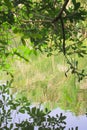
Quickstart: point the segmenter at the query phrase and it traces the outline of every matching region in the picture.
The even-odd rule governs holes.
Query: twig
[[[43,22],[44,23],[51,23],[53,21],[49,20],[22,20],[22,22],[26,23],[33,22],[31,23],[35,22],[39,23],[37,22],[41,23]]]

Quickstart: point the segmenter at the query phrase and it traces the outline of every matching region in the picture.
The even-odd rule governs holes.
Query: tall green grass
[[[30,56],[30,62],[28,63],[22,60],[20,61],[16,60],[13,64],[13,68],[15,69],[14,73],[13,92],[13,93],[17,93],[17,97],[27,96],[28,99],[32,102],[36,104],[43,104],[47,107],[51,109],[52,109],[59,106],[63,108],[64,109],[71,109],[69,110],[74,111],[77,113],[83,113],[83,109],[84,105],[86,108],[86,101],[82,101],[85,100],[83,99],[84,95],[83,94],[80,101],[79,96],[80,85],[82,85],[84,87],[83,85],[84,81],[81,82],[81,84],[75,82],[76,80],[74,76],[69,73],[67,78],[64,73],[68,67],[64,58],[63,55],[54,56],[48,57],[44,54],[42,54],[38,53],[37,56],[33,55]],[[86,64],[83,65],[82,63],[83,59],[81,59],[79,60],[81,67],[86,67]],[[85,99],[86,100],[87,100],[87,96]],[[85,60],[86,62],[86,57]],[[86,96],[86,93],[85,94]]]

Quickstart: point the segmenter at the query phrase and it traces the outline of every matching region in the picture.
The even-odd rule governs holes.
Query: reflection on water
[[[64,113],[62,114],[64,115],[68,118],[65,119],[66,125],[66,126],[65,130],[70,130],[68,129],[73,127],[75,129],[78,125],[78,130],[87,130],[87,119],[86,115],[75,116],[74,113],[70,112],[71,111],[66,111],[59,108],[55,108],[57,109],[52,110],[49,115],[52,116],[56,117],[56,114]],[[16,115],[14,111],[13,116],[13,122],[16,123],[14,122],[19,122],[20,121],[21,122],[23,120],[29,119],[29,115],[25,114],[21,114],[21,113]],[[34,130],[38,130],[38,126],[37,128],[35,125]]]
[[[57,106],[61,106],[64,110],[63,110],[58,107],[55,110],[54,108],[50,114],[52,116],[56,116],[54,115],[62,113],[67,117],[65,121],[66,121],[67,125],[66,123],[66,127],[65,130],[69,130],[69,128],[73,128],[71,127],[76,128],[78,126],[79,129],[77,130],[87,130],[87,116],[83,113],[86,113],[87,111],[87,91],[86,84],[84,85],[86,86],[81,88],[81,86],[78,90],[78,87],[74,86],[74,84],[71,85],[73,86],[69,86],[69,84],[67,87],[66,83],[62,90],[60,96],[60,100],[59,100],[61,104],[58,105],[57,103]],[[24,120],[25,118],[25,120],[29,118],[29,115],[25,114],[20,114],[22,113],[17,114],[15,110],[12,114],[13,122],[13,123]],[[5,89],[6,85],[5,83],[4,86],[1,87],[4,89]],[[4,95],[2,94],[4,93],[0,94],[0,98],[1,100],[1,95]],[[66,110],[64,109],[69,110],[70,110],[71,111],[64,111]],[[4,96],[8,97],[6,95],[6,94]],[[37,129],[35,126],[35,130]],[[73,112],[69,112],[72,111],[74,112],[72,113]],[[55,97],[55,92],[54,95]],[[77,115],[79,116],[74,116]],[[4,90],[3,92],[5,92]],[[75,115],[74,113],[75,111]],[[51,93],[50,94],[51,96]]]
[[[75,130],[76,127],[78,127],[78,130],[87,130],[87,115],[85,114],[86,115],[82,114],[84,115],[75,116],[75,114],[69,111],[66,111],[59,108],[55,108],[57,109],[53,109],[49,114],[52,118],[52,116],[56,117],[56,114],[60,115],[60,113],[61,113],[66,116],[65,122],[67,123],[66,126],[65,130],[70,130],[68,129],[73,127],[74,129]],[[10,101],[13,101],[13,97],[12,99],[11,96],[10,96],[8,91],[6,90],[9,90],[8,86],[3,85],[5,86],[0,86],[0,99],[1,103],[0,108],[0,116],[4,116],[5,117],[4,115],[1,115],[6,113],[7,114],[6,118],[8,115],[8,110],[10,113],[9,108],[11,106],[8,106],[12,104],[8,104],[12,102]],[[23,114],[17,111],[20,111],[18,110],[17,109],[19,109],[19,107],[18,105],[16,109],[16,110],[12,110],[11,113],[12,121],[11,119],[12,123],[14,123],[15,125],[16,122],[19,123],[24,120],[29,119],[29,115],[27,113]],[[80,103],[82,101],[83,103],[84,99],[85,98],[86,98],[86,91],[85,89],[84,94],[82,93],[83,91],[80,92],[81,96],[78,98],[78,95],[77,98]],[[32,114],[36,114],[36,113],[35,109],[32,109]],[[41,104],[41,108],[39,104],[40,109],[43,109],[43,107]],[[6,123],[9,125],[7,121],[7,117],[6,119]],[[37,128],[36,126],[34,130],[37,130],[38,126]],[[31,104],[31,108],[35,106],[36,105],[32,106]],[[72,103],[71,101],[73,100],[68,100]],[[72,106],[75,107],[75,105]],[[85,97],[84,96],[85,93]],[[26,101],[25,99],[24,101]],[[74,89],[75,91],[75,88]],[[9,101],[11,102],[8,102]]]
[[[66,121],[67,125],[66,123],[66,127],[65,130],[69,130],[68,129],[73,127],[74,129],[77,125],[78,126],[78,130],[87,130],[87,119],[86,115],[75,116],[74,113],[73,113],[69,111],[65,111],[59,108],[58,108],[54,110],[50,113],[50,114],[54,116],[57,114],[55,113],[63,113],[63,114],[67,116],[65,117],[67,117],[65,121]]]

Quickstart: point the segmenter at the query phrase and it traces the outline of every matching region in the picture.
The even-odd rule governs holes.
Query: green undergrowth
[[[18,97],[27,96],[27,97],[29,100],[37,105],[38,104],[43,104],[50,109],[51,109],[55,108],[59,106],[63,108],[64,109],[71,109],[69,110],[74,111],[77,113],[83,113],[83,109],[82,108],[86,105],[86,101],[83,101],[84,99],[83,100],[84,95],[83,94],[81,99],[79,99],[79,95],[80,85],[83,81],[80,83],[78,83],[75,75],[71,75],[71,73],[69,72],[67,77],[66,78],[65,73],[68,67],[64,58],[62,55],[48,57],[45,55],[38,54],[37,56],[33,55],[32,54],[30,59],[31,59],[29,63],[25,63],[24,61],[15,61],[14,64],[15,71],[14,75],[13,89],[13,93],[18,93],[17,96]],[[78,61],[83,65],[80,67],[85,67],[86,69],[86,63],[84,64],[81,63],[81,60],[82,60],[83,63],[83,58]],[[85,58],[84,58],[85,61],[87,59]],[[87,99],[87,96],[86,98],[85,100]],[[85,94],[86,96],[86,93]]]
[[[86,83],[87,85],[87,80],[85,79],[79,83],[78,82],[76,76],[77,75],[73,75],[69,72],[66,78],[65,73],[67,71],[68,67],[66,60],[62,54],[59,54],[55,56],[53,55],[49,57],[48,58],[46,54],[42,54],[38,52],[37,51],[37,55],[31,54],[29,57],[29,62],[25,62],[24,60],[18,60],[16,57],[16,60],[12,59],[14,60],[9,59],[9,61],[12,66],[13,74],[14,76],[12,86],[12,93],[16,93],[17,94],[17,98],[26,96],[30,101],[31,102],[37,104],[45,104],[43,105],[51,109],[55,108],[59,106],[63,108],[64,109],[68,109],[77,113],[82,113],[84,112],[83,108],[87,109],[86,108],[86,101],[87,99],[86,92],[83,93],[84,86],[86,86],[85,90],[85,92],[87,88]],[[86,57],[82,57],[84,58],[79,58],[79,67],[80,69],[83,68],[87,71],[87,61]],[[4,75],[5,74],[1,73],[0,77],[4,82]],[[9,79],[7,75],[7,73],[5,77],[6,80]],[[78,59],[78,57],[74,57],[77,59]],[[80,88],[81,86],[81,90],[80,92]],[[84,98],[85,96],[85,100]]]

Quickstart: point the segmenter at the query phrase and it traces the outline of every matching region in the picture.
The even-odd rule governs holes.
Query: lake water
[[[59,108],[57,108],[53,110],[49,113],[49,115],[56,117],[56,114],[64,113],[62,114],[65,115],[67,118],[65,120],[67,124],[66,123],[66,127],[65,130],[69,130],[69,128],[73,128],[71,127],[76,128],[78,125],[78,130],[87,130],[87,118],[86,114],[78,116],[75,116],[75,114],[69,111],[66,111]],[[22,114],[16,115],[14,114],[16,113],[12,114],[15,115],[15,118],[14,117],[14,122],[18,122],[20,120],[21,121],[29,118],[30,117],[26,114]],[[34,127],[34,130],[38,130],[38,127]]]
[[[78,126],[78,130],[87,130],[87,119],[86,115],[75,116],[75,114],[69,111],[65,111],[59,108],[58,108],[54,110],[50,113],[50,114],[54,116],[57,114],[55,113],[63,113],[63,114],[67,116],[65,117],[67,117],[65,121],[66,121],[67,125],[66,123],[66,127],[65,130],[69,130],[68,129],[73,127],[74,129],[77,125]]]
[[[66,123],[66,127],[65,130],[69,130],[69,128],[73,128],[71,127],[76,128],[78,125],[78,130],[87,130],[87,115],[86,114],[77,116],[74,116],[76,115],[68,110],[66,111],[61,109],[61,108],[57,108],[53,110],[48,114],[55,117],[56,117],[56,113],[57,114],[61,115],[59,114],[61,113],[67,117],[65,120],[67,124]],[[19,113],[20,114],[17,114],[17,110],[15,111],[13,111],[12,114],[12,121],[15,125],[15,122],[19,122],[20,121],[21,122],[23,120],[29,119],[29,115],[26,114],[28,113],[23,114]],[[38,130],[38,126],[37,128],[35,125],[34,130]],[[2,98],[1,94],[0,96],[0,100]],[[6,95],[5,95],[6,97],[8,96]],[[1,109],[0,111],[1,113]],[[6,108],[7,110],[7,107]],[[43,110],[43,107],[42,108]]]

